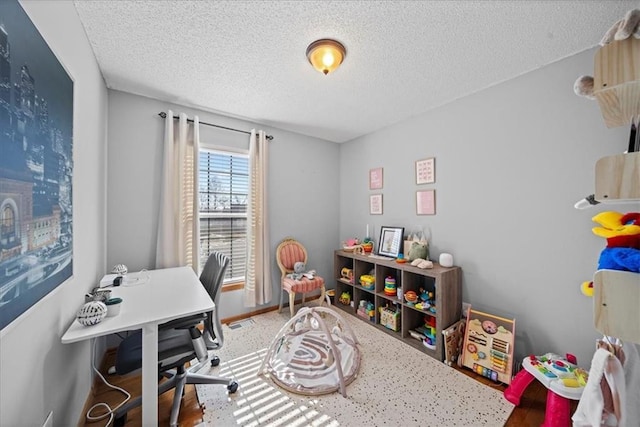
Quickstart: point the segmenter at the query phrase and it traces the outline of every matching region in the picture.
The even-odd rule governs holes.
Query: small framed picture
[[[383,195],[381,194],[372,194],[374,195],[370,195],[370,214],[373,215],[382,215],[383,213]]]
[[[416,209],[417,215],[435,215],[435,190],[421,190],[416,192]]]
[[[435,159],[434,157],[416,161],[416,184],[429,184],[435,182]]]
[[[379,189],[383,189],[383,167],[378,168],[370,169],[369,174],[369,188],[372,190]]]
[[[401,250],[401,245],[404,240],[404,227],[391,227],[383,226],[381,229],[378,250],[378,255],[387,256],[394,258],[398,257]]]

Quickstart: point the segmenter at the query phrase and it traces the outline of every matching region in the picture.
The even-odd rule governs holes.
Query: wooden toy
[[[482,312],[473,310],[469,307],[466,322],[462,365],[471,369],[475,372],[497,382],[509,384],[511,380],[513,365],[515,326],[515,319],[508,319]]]
[[[462,360],[461,354],[463,346],[465,326],[466,324],[466,319],[462,319],[445,329],[441,331],[444,336],[445,352],[445,358],[444,363],[451,366],[456,362],[458,362],[458,366],[462,366],[461,362]]]

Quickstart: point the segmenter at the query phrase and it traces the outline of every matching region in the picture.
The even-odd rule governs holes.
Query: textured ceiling
[[[240,118],[337,142],[343,142],[377,130],[451,101],[595,46],[607,29],[627,11],[637,6],[637,1],[259,1],[131,1],[75,0],[76,7],[109,88],[129,92]],[[335,72],[326,77],[312,69],[305,56],[307,45],[318,38],[336,38],[347,47],[345,63]]]

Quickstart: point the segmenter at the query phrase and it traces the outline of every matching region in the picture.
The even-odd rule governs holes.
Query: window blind
[[[209,150],[201,150],[199,158],[199,184],[201,269],[212,251],[220,251],[229,257],[230,263],[225,274],[225,282],[232,282],[244,280],[246,260],[247,231],[247,204],[249,185],[248,157],[241,154]]]

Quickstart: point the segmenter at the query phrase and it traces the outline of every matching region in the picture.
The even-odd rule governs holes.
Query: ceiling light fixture
[[[312,42],[307,48],[306,55],[309,61],[315,69],[326,75],[338,68],[343,61],[346,55],[346,49],[340,42],[330,39],[323,39]]]

